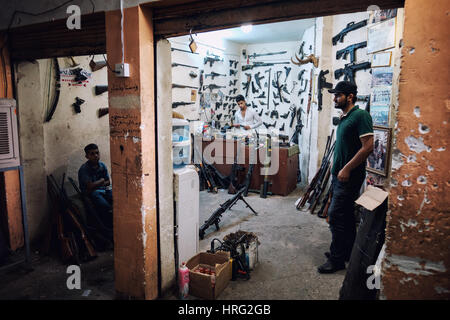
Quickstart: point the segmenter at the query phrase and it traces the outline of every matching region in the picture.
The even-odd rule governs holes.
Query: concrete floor
[[[296,300],[321,300],[338,299],[339,291],[345,276],[345,269],[333,274],[320,274],[316,271],[318,266],[326,261],[324,253],[329,250],[331,235],[326,220],[311,214],[307,211],[298,211],[295,207],[295,202],[301,195],[301,190],[297,189],[287,197],[271,196],[265,199],[260,198],[258,194],[249,194],[246,200],[259,215],[255,216],[246,206],[244,202],[238,201],[231,211],[226,212],[220,222],[220,230],[216,231],[214,226],[208,229],[204,239],[200,241],[200,251],[209,250],[211,239],[216,238],[222,240],[225,235],[240,230],[256,233],[260,243],[258,249],[259,263],[251,273],[251,279],[247,281],[243,279],[232,280],[217,300],[239,299]],[[214,209],[231,196],[227,194],[227,190],[219,190],[218,195],[205,192],[200,192],[200,219],[201,223],[209,217]]]
[[[254,300],[258,299],[277,300],[285,299],[290,300],[302,299],[309,300],[320,300],[337,299],[345,274],[345,269],[333,274],[320,275],[317,271],[317,266],[325,262],[324,252],[328,251],[331,235],[326,221],[305,211],[296,211],[294,204],[301,194],[302,190],[298,189],[287,197],[273,196],[263,199],[257,194],[250,194],[246,199],[259,215],[255,216],[242,201],[238,201],[231,211],[226,212],[220,222],[220,230],[216,231],[214,226],[207,230],[205,237],[200,243],[200,251],[207,251],[210,247],[210,243],[213,238],[223,239],[224,235],[241,230],[255,233],[258,237],[260,244],[258,249],[259,263],[251,273],[251,279],[247,281],[243,279],[231,281],[218,298],[220,300]],[[26,271],[21,267],[10,272],[0,274],[0,300],[16,300],[20,299],[47,300],[57,299],[66,300],[103,300],[116,299],[114,284],[113,251],[99,252],[99,258],[81,265],[81,289],[68,290],[66,284],[67,278],[66,267],[56,257],[42,257],[33,251],[32,262],[33,271]],[[200,226],[216,208],[230,197],[225,190],[219,190],[218,194],[200,192]],[[163,299],[176,300],[176,296],[170,294]]]

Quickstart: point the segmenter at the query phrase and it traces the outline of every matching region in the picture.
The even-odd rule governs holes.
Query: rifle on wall
[[[355,30],[367,25],[368,20],[366,19],[367,20],[363,20],[357,23],[353,22],[348,23],[346,27],[335,36],[332,39],[333,46],[334,45],[336,45],[338,41],[343,42],[344,37],[346,36],[348,32]]]
[[[248,65],[242,66],[242,71],[245,71],[250,70],[254,68],[268,66],[272,66],[278,64],[288,64],[291,62],[273,62],[269,63],[259,62],[255,62],[251,65]]]
[[[349,81],[354,84],[355,84],[354,75],[355,77],[355,72],[359,70],[367,69],[371,68],[371,63],[369,62],[365,62],[357,64],[353,63],[346,64],[344,68],[342,68],[335,70],[334,75],[336,80],[337,80],[343,75],[344,75],[344,79],[345,81]]]
[[[356,49],[362,48],[367,46],[367,41],[366,41],[350,45],[343,49],[337,51],[336,54],[336,59],[340,59],[342,57],[345,59],[347,59],[347,55],[350,54],[350,61],[351,63],[355,62],[355,55]]]
[[[329,73],[329,70],[323,71],[322,69],[319,74],[318,85],[318,110],[321,111],[322,109],[322,89],[325,88],[332,88],[332,83],[327,82],[325,76],[325,75]]]

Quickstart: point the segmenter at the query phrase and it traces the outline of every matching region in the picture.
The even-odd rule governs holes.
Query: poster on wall
[[[76,68],[72,69],[61,69],[60,72],[60,76],[61,82],[62,84],[66,83],[69,86],[81,86],[86,87],[92,77],[92,73],[84,70],[80,68]]]
[[[371,185],[376,187],[383,186],[384,186],[385,182],[385,177],[382,176],[371,172],[367,172],[366,179],[366,185]]]
[[[373,87],[378,86],[392,86],[393,72],[393,68],[391,67],[384,67],[382,68],[378,68],[372,69],[372,82],[371,86]]]
[[[374,87],[373,86],[370,98],[371,96],[371,105],[390,105],[391,101],[391,93],[392,87],[388,86],[383,86],[381,87]]]
[[[388,52],[384,52],[376,53],[372,55],[371,63],[371,67],[373,68],[380,67],[389,67],[391,64],[391,60],[392,52],[390,51]]]
[[[394,19],[387,20],[378,24],[376,24],[367,28],[368,35],[367,36],[367,53],[372,53],[395,47],[395,44],[396,18],[392,18]]]
[[[386,9],[382,10],[377,10],[372,12],[370,16],[369,20],[371,24],[380,22],[393,18],[397,16],[397,9]]]
[[[370,114],[372,118],[373,124],[373,125],[382,126],[388,126],[389,122],[389,105],[371,105],[370,108]]]
[[[391,133],[391,129],[378,126],[374,126],[374,148],[372,153],[368,156],[366,170],[386,177],[388,173],[388,163],[390,148]]]

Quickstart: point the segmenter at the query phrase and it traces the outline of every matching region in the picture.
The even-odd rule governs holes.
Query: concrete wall
[[[386,299],[450,299],[449,271],[450,267],[450,258],[449,213],[447,196],[449,187],[449,152],[447,148],[449,132],[448,126],[449,110],[449,75],[448,71],[449,61],[448,49],[450,45],[448,36],[449,24],[448,14],[449,6],[448,1],[426,1],[406,0],[405,5],[405,18],[400,77],[395,150],[397,159],[392,177],[392,187],[390,191],[390,212],[387,228],[386,259],[382,267],[382,297]]]
[[[106,67],[95,72],[91,72],[88,56],[74,57],[79,66],[91,74],[91,79],[79,86],[74,86],[62,76],[59,101],[55,113],[49,122],[44,123],[45,111],[48,99],[48,91],[50,60],[46,59],[31,63],[27,62],[18,63],[16,83],[18,96],[21,154],[24,164],[24,171],[30,232],[30,239],[35,239],[46,230],[43,226],[48,222],[48,209],[46,193],[46,176],[52,174],[60,182],[63,173],[78,182],[78,169],[87,160],[84,156],[84,146],[90,143],[96,143],[99,147],[102,161],[107,165],[110,173],[111,164],[110,157],[108,115],[98,118],[97,113],[99,108],[108,106],[108,92],[96,96],[94,92],[95,85],[107,85],[107,72]],[[75,113],[72,105],[75,101],[76,96],[86,101],[81,106],[81,113]],[[70,61],[65,58],[58,58],[61,71],[70,69]],[[66,186],[68,194],[76,192],[67,181]],[[103,60],[103,56],[96,56],[95,61]]]

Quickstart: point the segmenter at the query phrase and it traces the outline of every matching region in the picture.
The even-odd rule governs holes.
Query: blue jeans
[[[96,189],[89,194],[89,197],[93,203],[101,218],[103,222],[108,222],[107,225],[110,225],[109,221],[111,220],[112,200],[112,191],[110,190],[100,189]]]
[[[353,177],[347,182],[340,182],[334,174],[332,177],[332,198],[328,212],[330,229],[332,234],[332,241],[330,247],[330,259],[333,264],[343,264],[350,257],[356,234],[356,224],[354,210],[354,202],[359,196],[359,192],[365,176],[359,177]]]

